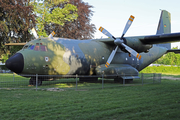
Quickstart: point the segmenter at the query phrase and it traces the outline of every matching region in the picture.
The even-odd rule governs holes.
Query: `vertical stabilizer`
[[[163,11],[162,9],[161,14],[158,26],[156,34],[166,34],[171,33],[171,15],[168,11],[164,10]],[[157,44],[157,46],[166,47],[167,49],[171,49],[171,43],[167,43],[165,44]]]

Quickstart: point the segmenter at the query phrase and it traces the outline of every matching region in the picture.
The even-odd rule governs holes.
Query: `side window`
[[[43,45],[41,45],[41,51],[47,51],[47,47]]]
[[[41,43],[36,43],[36,45],[30,45],[28,49],[34,50],[33,49],[36,51],[47,51],[47,47]]]
[[[38,45],[36,45],[34,50],[37,51],[41,50],[39,48],[41,47]]]

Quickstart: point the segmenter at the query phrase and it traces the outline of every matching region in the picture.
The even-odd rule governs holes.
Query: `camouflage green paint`
[[[112,49],[113,48],[109,49],[110,47],[106,44],[101,42],[93,41],[94,40],[90,41],[89,43],[79,43],[79,46],[82,51],[84,54],[86,59],[89,64],[89,66],[88,66],[90,70],[89,70],[88,74],[91,75],[96,74],[95,71],[95,69],[97,66],[105,63],[109,56],[106,55],[109,55]]]
[[[36,43],[41,43],[46,46],[47,46],[48,51],[36,51],[28,49],[23,49],[20,51],[19,51],[22,55],[23,53],[24,61],[25,61],[24,68],[22,73],[35,74],[51,74],[56,75],[61,74],[63,75],[68,73],[70,69],[70,66],[66,63],[63,60],[63,54],[65,53],[65,49],[63,45],[59,44],[58,44],[54,41],[41,38],[42,39],[34,40],[26,44],[25,46],[28,45],[36,45]],[[47,58],[47,60],[44,59]]]

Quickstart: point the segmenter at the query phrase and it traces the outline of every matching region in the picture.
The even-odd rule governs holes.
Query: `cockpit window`
[[[28,45],[26,45],[22,48],[25,49],[29,48],[28,47]]]
[[[26,45],[22,48],[25,49],[26,49],[38,51],[46,51],[44,52],[48,51],[47,46],[46,46],[41,43],[37,43],[34,45],[30,44],[32,45]]]
[[[47,47],[43,45],[41,45],[41,51],[47,51]]]
[[[30,49],[32,45],[31,45],[27,48]]]
[[[28,48],[28,49],[33,50],[34,49],[34,45],[30,45]]]

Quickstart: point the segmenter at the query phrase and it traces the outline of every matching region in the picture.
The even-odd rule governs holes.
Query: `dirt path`
[[[161,79],[165,79],[174,80],[180,80],[180,78],[176,78],[169,76],[164,76],[162,77],[161,78]]]

